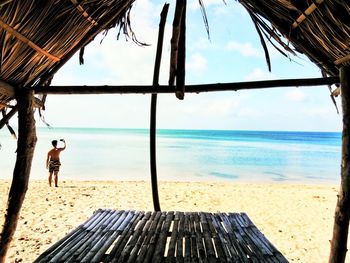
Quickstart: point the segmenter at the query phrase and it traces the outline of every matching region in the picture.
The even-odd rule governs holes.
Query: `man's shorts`
[[[54,172],[58,172],[60,168],[61,163],[59,162],[61,161],[56,160],[54,161],[50,161],[49,164],[49,171],[50,173]]]

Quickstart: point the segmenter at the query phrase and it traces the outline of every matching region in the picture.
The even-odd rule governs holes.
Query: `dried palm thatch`
[[[286,51],[293,52],[291,47],[281,40],[285,39],[293,46],[297,52],[305,54],[312,61],[323,71],[328,75],[333,76],[337,76],[341,65],[350,65],[350,2],[342,0],[305,0],[301,1],[293,0],[271,0],[267,1],[255,0],[238,0],[247,10],[251,16],[255,24],[260,35],[264,35],[268,39],[273,39],[279,43]]]
[[[97,34],[112,27],[119,25],[121,29],[128,31],[128,26],[130,21],[128,17],[129,11],[134,0],[88,0],[84,1],[72,0],[68,1],[56,0],[46,0],[32,1],[14,0],[10,1],[0,2],[0,78],[13,86],[32,86],[36,84],[43,84],[50,79],[55,72],[74,54],[81,48],[88,44]]]

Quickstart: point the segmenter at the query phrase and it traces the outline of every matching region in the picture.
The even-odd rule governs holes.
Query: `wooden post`
[[[350,213],[350,155],[349,157],[350,149],[350,140],[349,136],[350,130],[350,66],[340,68],[341,96],[342,100],[343,128],[342,135],[342,145],[341,168],[341,182],[335,213],[333,232],[333,237],[331,243],[331,248],[329,260],[329,263],[338,263],[345,262],[345,260],[347,249],[347,243],[349,223]]]
[[[150,123],[150,165],[151,175],[152,193],[154,208],[155,211],[161,211],[159,200],[157,180],[156,157],[156,112],[157,98],[157,94],[152,94],[151,98]],[[159,86],[159,75],[161,60],[163,41],[164,35],[164,31],[169,4],[165,4],[162,10],[160,17],[159,31],[158,38],[157,49],[155,61],[153,80],[153,86]]]
[[[16,229],[21,207],[23,203],[28,186],[31,164],[37,139],[36,136],[34,115],[33,112],[33,96],[34,92],[26,89],[20,89],[16,91],[16,95],[18,110],[18,131],[17,156],[13,174],[13,178],[9,194],[7,206],[7,212],[5,216],[5,220],[1,234],[0,241],[0,263],[4,263],[9,246]]]
[[[170,66],[169,78],[168,82],[169,86],[174,86],[176,77],[177,77],[177,70],[179,45],[181,26],[181,19],[183,12],[184,5],[184,1],[182,0],[177,0],[176,2],[175,13],[173,21],[173,26],[171,42]]]
[[[186,0],[182,0],[181,2],[183,6],[180,24],[180,31],[178,47],[177,67],[176,74],[176,81],[175,94],[178,99],[182,100],[184,99],[185,85],[185,73],[186,41]]]

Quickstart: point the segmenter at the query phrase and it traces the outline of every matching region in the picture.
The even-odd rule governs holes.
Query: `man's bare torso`
[[[56,148],[53,149],[48,152],[49,158],[50,156],[50,161],[57,161],[55,160],[59,161],[60,151],[61,153],[62,149]]]

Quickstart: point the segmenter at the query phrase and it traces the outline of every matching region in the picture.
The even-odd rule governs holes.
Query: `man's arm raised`
[[[66,148],[66,143],[64,139],[59,140],[62,141],[64,143],[64,147],[60,148],[60,150],[65,150]]]

